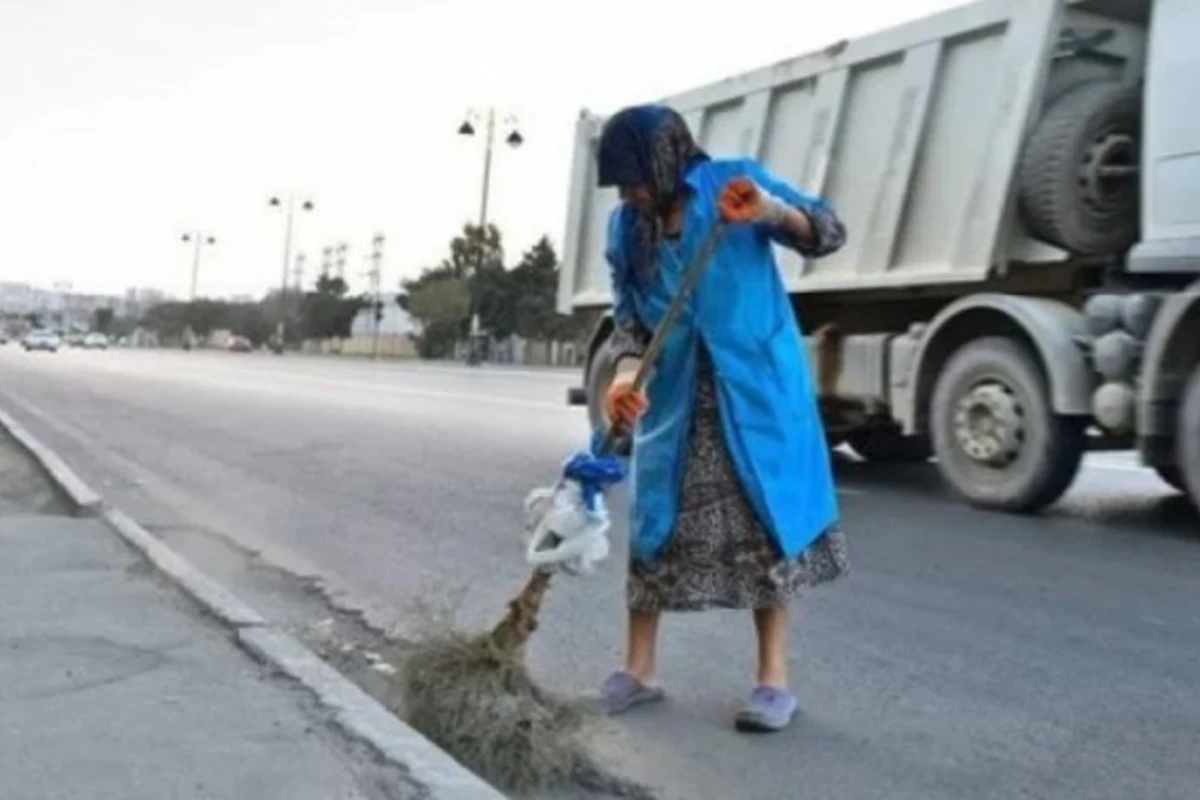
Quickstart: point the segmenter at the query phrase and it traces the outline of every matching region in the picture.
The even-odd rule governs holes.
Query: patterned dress
[[[788,604],[803,588],[834,580],[849,571],[845,535],[836,524],[796,558],[784,561],[745,496],[725,443],[719,415],[711,358],[705,348],[700,348],[699,384],[686,453],[686,463],[675,529],[663,555],[652,566],[631,558],[627,582],[627,603],[630,609],[650,612],[719,609],[755,609]]]
[[[713,608],[760,608],[788,604],[802,588],[830,581],[849,571],[845,536],[835,524],[795,559],[784,561],[745,496],[723,438],[710,355],[702,349],[698,389],[686,452],[687,458],[675,528],[664,552],[652,565],[631,559],[627,585],[627,603],[631,609],[649,611],[692,611]],[[681,115],[662,105],[623,110],[606,122],[597,153],[599,186],[640,186],[649,189],[658,209],[687,194],[686,175],[692,167],[710,157],[698,146]],[[614,243],[628,263],[628,279],[652,283],[656,276],[658,247],[665,234],[661,218],[626,204],[620,213],[628,218],[628,240]],[[846,228],[829,207],[804,208],[812,227],[811,241],[802,241],[781,228],[771,231],[775,242],[812,259],[838,250],[846,240]],[[613,317],[617,325],[611,345],[619,356],[639,357],[650,335],[636,320]]]

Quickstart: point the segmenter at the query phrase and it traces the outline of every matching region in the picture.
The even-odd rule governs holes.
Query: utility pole
[[[327,246],[322,249],[322,257],[320,270],[322,277],[327,279],[329,277],[332,267],[332,261],[333,249],[331,246]]]
[[[346,257],[348,245],[344,242],[337,244],[335,265],[336,267],[336,276],[340,279],[344,279],[345,275]]]
[[[301,252],[296,255],[295,262],[295,266],[293,272],[295,284],[295,291],[299,294],[303,294],[303,288],[304,266],[306,259],[305,254]]]
[[[373,338],[372,355],[373,361],[378,359],[379,340],[382,315],[381,292],[381,273],[382,249],[384,241],[384,234],[378,233],[372,238],[372,250],[369,257],[372,266],[368,273],[370,279],[371,293],[374,297],[373,306]]]

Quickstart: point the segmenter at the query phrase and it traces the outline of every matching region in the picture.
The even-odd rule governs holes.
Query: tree
[[[115,318],[104,333],[111,338],[117,338],[129,335],[135,330],[139,322],[138,318],[126,315],[122,315]]]
[[[484,229],[477,225],[466,224],[459,235],[450,241],[450,256],[443,260],[439,266],[430,272],[440,275],[449,274],[466,281],[470,308],[463,313],[461,336],[469,332],[471,313],[479,314],[481,327],[497,336],[510,334],[512,313],[509,307],[505,278],[504,255],[500,230],[494,225],[489,225]]]
[[[262,346],[271,335],[273,328],[271,320],[268,316],[266,309],[260,301],[255,303],[235,303],[229,305],[228,327],[233,333],[247,338],[256,348]]]
[[[449,245],[449,255],[436,266],[425,269],[418,278],[403,281],[401,294],[396,301],[422,324],[423,331],[418,340],[418,351],[424,357],[446,357],[452,354],[454,344],[468,333],[472,312],[478,313],[483,327],[494,332],[511,327],[500,232],[493,224],[484,229],[468,223]]]
[[[455,277],[470,279],[478,271],[492,269],[503,269],[504,256],[500,231],[495,225],[488,224],[485,232],[479,225],[465,224],[461,234],[450,241],[450,256],[442,261],[438,268],[451,272]]]
[[[504,268],[500,232],[490,225],[485,233],[477,226],[467,225],[449,244],[450,255],[435,267],[425,269],[417,279],[405,281],[395,301],[423,323],[424,333],[418,346],[421,356],[440,357],[450,354],[454,343],[468,333],[471,310],[479,314],[482,328],[500,339],[515,334],[529,339],[559,340],[577,337],[582,320],[557,313],[558,258],[548,238],[544,237],[523,254],[521,261],[512,269]]]
[[[501,265],[489,264],[474,274],[472,283],[474,304],[474,312],[479,314],[481,329],[498,338],[505,338],[515,333],[518,320],[518,299],[514,294],[509,272]]]
[[[573,317],[557,313],[557,295],[560,266],[552,244],[547,237],[543,237],[523,255],[521,262],[508,273],[509,290],[515,322],[514,327],[517,334],[527,339],[554,340],[573,338],[577,334],[578,324]]]
[[[203,339],[216,330],[229,330],[233,333],[247,337],[257,346],[262,344],[270,334],[271,323],[262,302],[234,303],[220,300],[200,299],[192,302],[171,301],[157,304],[148,309],[141,319],[142,325],[158,334],[160,338],[168,340],[184,338],[186,330]]]
[[[148,309],[143,317],[142,324],[159,335],[162,339],[176,339],[182,336],[184,330],[188,324],[188,304],[176,301],[169,301],[154,305]]]
[[[94,310],[92,316],[92,326],[95,331],[104,334],[109,334],[112,328],[115,316],[114,310],[109,307],[102,307]]]
[[[438,269],[427,273],[417,280],[406,282],[407,302],[410,313],[422,323],[423,330],[417,342],[419,354],[425,358],[443,358],[452,355],[454,344],[461,338],[463,319],[467,316],[469,307],[469,289],[465,278],[455,276],[452,269]]]
[[[187,324],[200,339],[204,340],[215,330],[226,329],[230,328],[230,311],[229,304],[223,301],[203,298],[186,304],[184,316]]]
[[[365,296],[347,297],[348,287],[343,278],[320,275],[316,282],[315,291],[305,294],[301,304],[301,323],[302,335],[306,338],[347,338],[350,334],[353,321],[361,309],[369,306],[370,302]]]

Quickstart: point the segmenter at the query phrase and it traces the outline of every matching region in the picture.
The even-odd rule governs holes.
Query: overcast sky
[[[292,191],[316,204],[314,213],[298,216],[296,246],[308,255],[308,278],[314,277],[322,246],[344,240],[350,245],[347,274],[360,287],[371,234],[385,234],[384,285],[389,288],[440,259],[452,234],[478,214],[483,142],[455,136],[466,110],[494,106],[517,117],[526,145],[515,151],[501,146],[494,163],[491,215],[504,234],[510,261],[544,233],[561,243],[573,122],[582,106],[604,113],[627,103],[653,99],[950,6],[963,0],[743,0],[706,14],[695,0],[607,0],[593,3],[537,0],[0,0],[0,281],[71,282],[78,291],[114,291],[141,285],[186,294],[192,255],[179,236],[198,227],[218,240],[203,256],[200,289],[203,294],[260,293],[280,280],[284,218],[266,205],[269,196]]]

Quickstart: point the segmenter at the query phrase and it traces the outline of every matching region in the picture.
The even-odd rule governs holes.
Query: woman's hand
[[[779,201],[768,194],[751,179],[746,177],[737,177],[727,182],[718,197],[718,208],[723,218],[728,222],[753,224],[757,223],[780,224],[786,207]]]
[[[720,194],[717,203],[719,212],[726,223],[763,224],[775,227],[783,227],[806,241],[810,241],[813,234],[810,222],[806,214],[790,207],[764,190],[749,177],[736,177],[727,182]]]
[[[642,390],[635,389],[631,378],[619,377],[612,382],[605,396],[605,410],[614,429],[623,435],[629,431],[648,407],[648,399]]]

